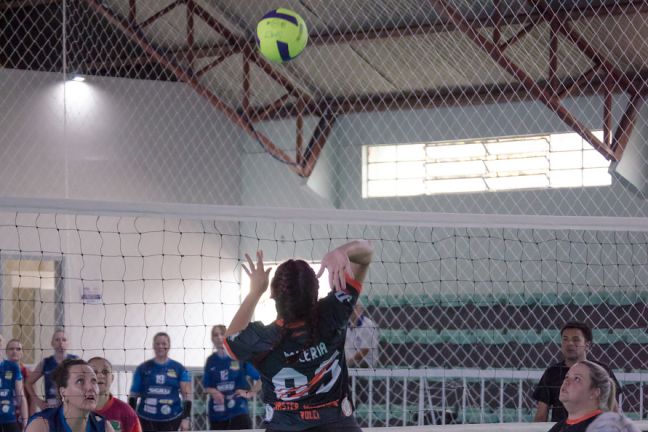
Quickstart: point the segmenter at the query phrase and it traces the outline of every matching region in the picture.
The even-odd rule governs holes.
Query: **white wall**
[[[152,355],[152,336],[158,331],[167,331],[172,337],[172,357],[188,365],[200,366],[211,351],[210,330],[212,325],[229,322],[240,303],[238,256],[239,238],[237,222],[206,222],[151,218],[78,216],[0,212],[0,255],[5,256],[23,255],[63,259],[65,323],[72,351],[86,358],[96,355],[106,356],[116,365],[137,364]],[[97,290],[103,298],[101,304],[88,304],[82,301],[84,287]],[[37,332],[51,332],[52,328],[48,326]]]
[[[0,69],[0,197],[66,198],[134,202],[166,202],[216,204],[239,204],[241,195],[239,177],[241,130],[190,88],[181,83],[90,77],[84,83],[64,82],[60,74]]]
[[[318,168],[328,171],[326,175],[318,174],[318,188],[329,191],[326,202],[319,202],[305,195],[303,185],[292,179],[288,169],[265,155],[246,153],[243,204],[296,207],[332,207],[346,209],[358,209],[468,213],[622,216],[648,216],[648,200],[614,180],[611,187],[596,187],[548,190],[531,190],[390,198],[362,199],[361,145],[427,142],[563,132],[573,131],[541,103],[531,102],[514,103],[391,112],[376,112],[347,115],[339,118],[326,145]],[[565,106],[586,126],[593,129],[602,129],[602,100],[598,97],[582,97],[565,101]],[[263,125],[265,133],[287,149],[294,150],[294,122],[282,121]],[[613,113],[615,126],[625,107],[626,97],[619,96],[615,100]],[[639,127],[648,123],[648,119],[639,117]],[[265,178],[268,182],[273,188],[263,183]]]
[[[0,197],[85,199],[118,202],[159,202],[239,205],[241,193],[240,172],[241,130],[184,84],[177,83],[89,77],[85,83],[64,82],[61,74],[0,69]],[[20,214],[27,228],[15,228],[15,213],[1,213],[0,252],[4,254],[34,253],[64,256],[65,322],[74,352],[82,348],[84,357],[104,353],[116,364],[136,364],[149,355],[152,335],[163,328],[171,334],[176,349],[171,354],[190,364],[203,365],[206,351],[211,349],[207,326],[228,321],[240,300],[235,267],[238,254],[238,226],[236,222],[220,224],[236,236],[213,234],[216,226],[170,219],[128,219]],[[81,304],[82,287],[99,288],[105,302],[101,305]],[[195,253],[202,248],[210,255],[201,260]],[[57,233],[56,226],[67,228]]]

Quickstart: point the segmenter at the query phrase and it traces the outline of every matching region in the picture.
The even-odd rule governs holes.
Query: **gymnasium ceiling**
[[[550,108],[552,94],[560,99],[570,94],[614,93],[645,94],[648,73],[648,1],[511,0],[356,0],[334,1],[310,0],[282,0],[280,5],[298,12],[309,26],[310,44],[299,58],[285,65],[274,65],[261,58],[254,48],[255,24],[265,12],[277,6],[276,0],[78,0],[66,2],[47,0],[3,0],[2,4],[2,48],[0,63],[8,68],[62,72],[64,59],[67,73],[140,79],[188,82],[202,94],[209,93],[215,106],[230,113],[236,122],[257,121],[287,116],[336,114],[377,110],[488,103],[505,100],[542,99]],[[598,149],[614,159],[614,150]],[[597,145],[612,146],[611,131],[606,142]]]

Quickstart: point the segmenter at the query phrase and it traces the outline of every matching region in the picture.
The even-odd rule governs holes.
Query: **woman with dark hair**
[[[258,301],[267,288],[270,269],[264,269],[263,253],[258,250],[256,266],[246,253],[248,265],[243,267],[251,280],[250,291],[235,315],[226,333],[225,347],[231,357],[240,361],[252,361],[261,374],[263,401],[266,406],[265,420],[268,431],[290,430],[345,431],[359,431],[348,395],[348,373],[344,351],[347,322],[360,293],[373,253],[372,245],[367,241],[355,240],[328,252],[323,258],[318,275],[305,261],[291,259],[281,264],[277,269],[271,283],[271,296],[276,302],[277,320],[269,325],[250,321]],[[332,290],[325,298],[318,301],[318,277],[328,269]]]
[[[45,409],[31,416],[25,432],[114,432],[113,428],[103,417],[91,412],[96,409],[98,388],[96,375],[88,363],[81,359],[66,359],[52,372],[51,377],[61,404],[57,407]]]
[[[559,397],[568,414],[567,418],[555,424],[548,432],[585,432],[590,424],[602,413],[614,410],[616,405],[615,396],[615,386],[614,382],[606,370],[601,366],[591,361],[584,360],[576,363],[569,369],[561,387]]]
[[[176,361],[169,358],[168,354],[170,349],[170,336],[164,332],[158,332],[153,339],[154,358],[139,365],[135,371],[128,401],[132,408],[136,410],[143,432],[164,431],[188,431],[190,427],[192,402],[191,379],[189,373],[183,365]]]

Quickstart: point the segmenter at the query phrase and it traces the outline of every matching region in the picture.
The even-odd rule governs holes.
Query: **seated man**
[[[546,369],[534,391],[532,398],[537,401],[537,410],[534,418],[535,422],[544,422],[548,421],[559,422],[567,418],[567,413],[563,405],[559,400],[560,388],[570,367],[576,363],[585,360],[593,342],[592,329],[582,322],[572,321],[566,323],[561,330],[561,352],[563,360]],[[621,394],[621,387],[609,367],[598,362],[593,361],[605,368],[616,384],[617,394]],[[549,410],[551,410],[551,417],[549,421]]]

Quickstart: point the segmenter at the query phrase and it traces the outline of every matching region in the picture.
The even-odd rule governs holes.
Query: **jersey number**
[[[330,391],[338,379],[342,370],[340,366],[337,353],[316,369],[313,379],[309,381],[307,377],[293,368],[283,368],[278,373],[273,376],[272,380],[275,390],[275,394],[278,399],[284,401],[298,400],[308,395],[310,390],[316,388],[316,395]]]

